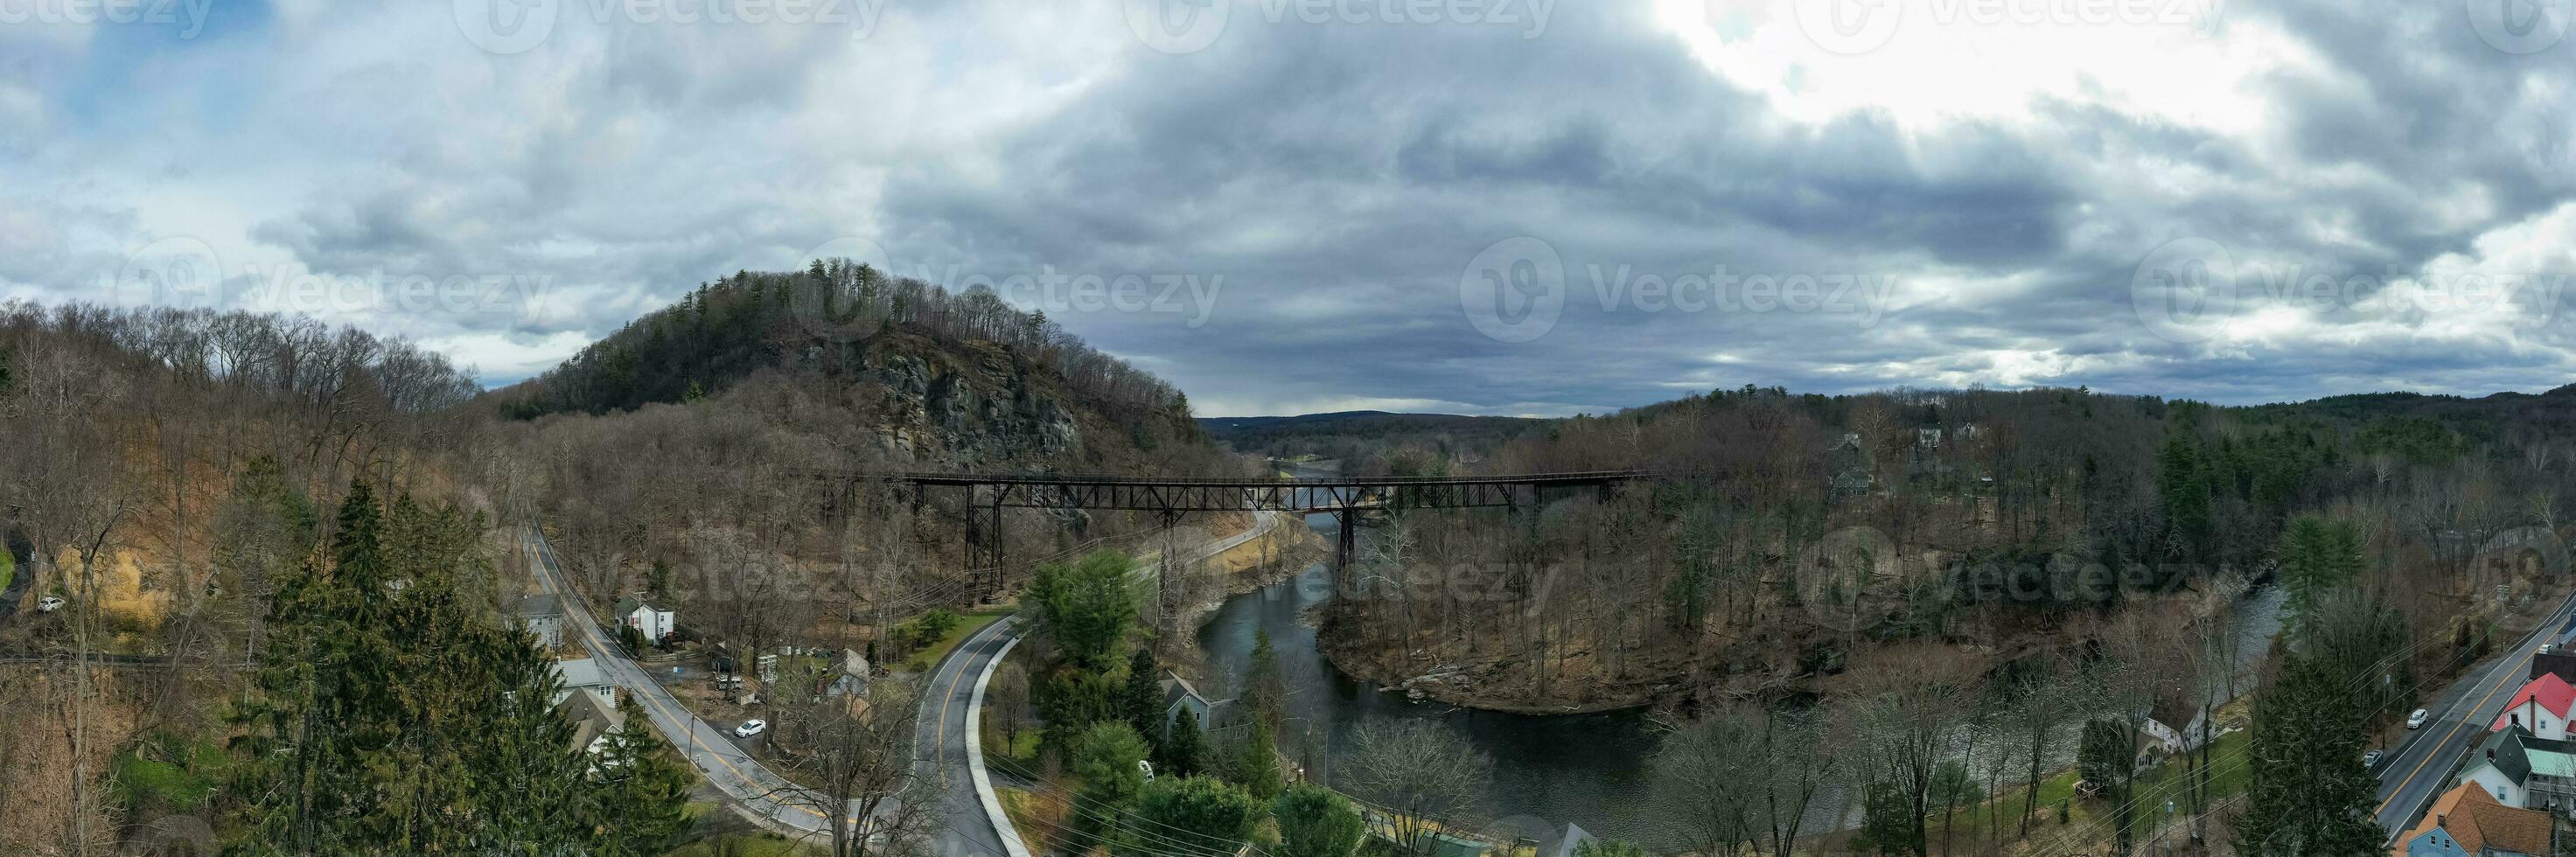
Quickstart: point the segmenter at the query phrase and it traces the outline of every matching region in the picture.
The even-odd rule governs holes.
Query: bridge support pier
[[[1356,543],[1357,513],[1355,509],[1346,507],[1336,512],[1337,528],[1337,543],[1334,564],[1335,571],[1339,573],[1348,570],[1356,561]]]

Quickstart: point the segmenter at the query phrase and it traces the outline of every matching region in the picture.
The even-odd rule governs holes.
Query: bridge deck
[[[1439,477],[1319,477],[1308,478],[1244,477],[1237,478],[1134,476],[1098,474],[980,474],[902,473],[864,474],[858,478],[942,486],[1010,485],[1015,486],[1074,486],[1268,488],[1355,488],[1413,486],[1519,485],[1585,485],[1645,478],[1650,474],[1632,469],[1509,475],[1482,475]]]

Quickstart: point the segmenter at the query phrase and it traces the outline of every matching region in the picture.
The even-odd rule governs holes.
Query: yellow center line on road
[[[2506,677],[2471,706],[2469,717],[2462,720],[2443,735],[2420,762],[2399,783],[2388,799],[2381,802],[2373,815],[2383,812],[2412,784],[2414,780],[2441,750],[2442,745],[2446,743],[2462,729],[2476,720],[2488,701],[2507,686],[2512,684],[2510,677],[2513,673],[2505,673]],[[2534,656],[2527,653],[2515,672],[2526,672]]]
[[[964,660],[958,660],[956,673],[952,678],[944,695],[936,732],[936,752],[945,753],[945,729],[951,705],[955,701],[957,689],[967,671]],[[1007,615],[980,629],[958,648],[960,652],[979,644],[980,637],[1007,622]],[[944,790],[948,784],[947,773],[950,766],[941,764],[935,766],[939,772],[941,786]]]

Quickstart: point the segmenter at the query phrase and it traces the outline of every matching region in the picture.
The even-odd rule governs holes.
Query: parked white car
[[[766,727],[765,721],[758,719],[743,721],[734,731],[737,737],[747,738],[756,736],[765,731]]]
[[[65,599],[55,596],[46,596],[37,600],[36,607],[39,613],[48,613],[56,611],[65,605]]]
[[[2417,709],[2410,714],[2406,722],[2406,728],[2410,730],[2418,729],[2425,725],[2429,719],[2428,711],[2424,709]]]

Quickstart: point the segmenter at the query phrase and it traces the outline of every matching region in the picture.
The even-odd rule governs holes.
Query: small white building
[[[541,594],[524,597],[517,607],[518,619],[523,629],[534,637],[538,646],[550,649],[562,646],[562,622],[564,615],[559,596],[550,594]]]
[[[2180,694],[2166,694],[2159,698],[2139,724],[2143,737],[2154,742],[2161,755],[2168,756],[2191,752],[2213,738],[2206,710],[2192,703]]]
[[[648,643],[660,643],[677,631],[675,611],[654,605],[640,596],[628,596],[617,603],[614,613],[617,622],[623,626],[636,628]]]
[[[554,662],[553,668],[561,683],[561,687],[550,701],[550,706],[559,707],[576,692],[588,695],[601,711],[615,711],[615,684],[609,681],[595,659],[587,658]]]

